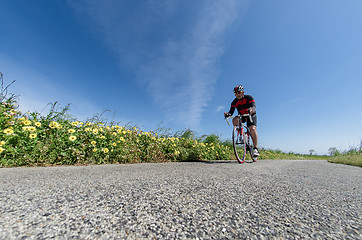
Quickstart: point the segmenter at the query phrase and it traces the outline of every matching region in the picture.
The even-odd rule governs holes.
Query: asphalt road
[[[271,239],[275,238],[294,239],[362,239],[362,199],[361,194],[362,168],[329,163],[325,161],[273,160],[263,160],[256,163],[239,164],[233,161],[116,165],[69,167],[25,168],[0,169],[0,239],[194,239]]]

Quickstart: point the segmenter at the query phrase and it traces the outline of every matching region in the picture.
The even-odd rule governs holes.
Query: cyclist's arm
[[[249,95],[248,97],[249,99],[248,98],[250,108],[249,109],[250,114],[256,113],[256,106],[255,101],[253,97]]]
[[[236,98],[232,101],[231,106],[229,112],[225,112],[224,115],[225,117],[230,116],[232,116],[233,115],[236,108],[236,104],[237,100]]]
[[[228,113],[231,117],[234,113],[235,109],[235,107],[233,105],[230,107],[230,109]]]

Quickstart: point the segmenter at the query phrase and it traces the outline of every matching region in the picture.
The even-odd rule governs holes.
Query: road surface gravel
[[[0,169],[0,239],[187,239],[362,239],[361,199],[362,168],[329,163],[325,161],[301,160],[262,160],[255,163],[239,164],[235,161],[190,162],[113,165]]]

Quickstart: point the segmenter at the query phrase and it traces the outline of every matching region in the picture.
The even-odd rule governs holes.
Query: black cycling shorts
[[[257,126],[257,115],[255,114],[251,116],[252,120],[252,122],[251,122],[249,117],[242,117],[242,121],[243,123],[247,122],[247,126],[249,127],[250,126]]]

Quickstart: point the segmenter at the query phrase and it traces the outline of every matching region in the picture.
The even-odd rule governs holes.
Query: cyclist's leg
[[[240,125],[239,124],[239,119],[240,118],[237,117],[233,118],[232,122],[233,120],[233,125],[236,126]]]
[[[254,148],[257,148],[258,144],[258,137],[256,127],[257,126],[253,125],[249,127],[251,137],[253,142]]]
[[[248,121],[247,120],[248,127],[250,131],[250,135],[252,139],[254,147],[255,148],[257,148],[258,144],[258,136],[256,128],[257,122],[257,117],[255,113],[252,117],[253,122],[251,123],[249,119],[247,119]]]

